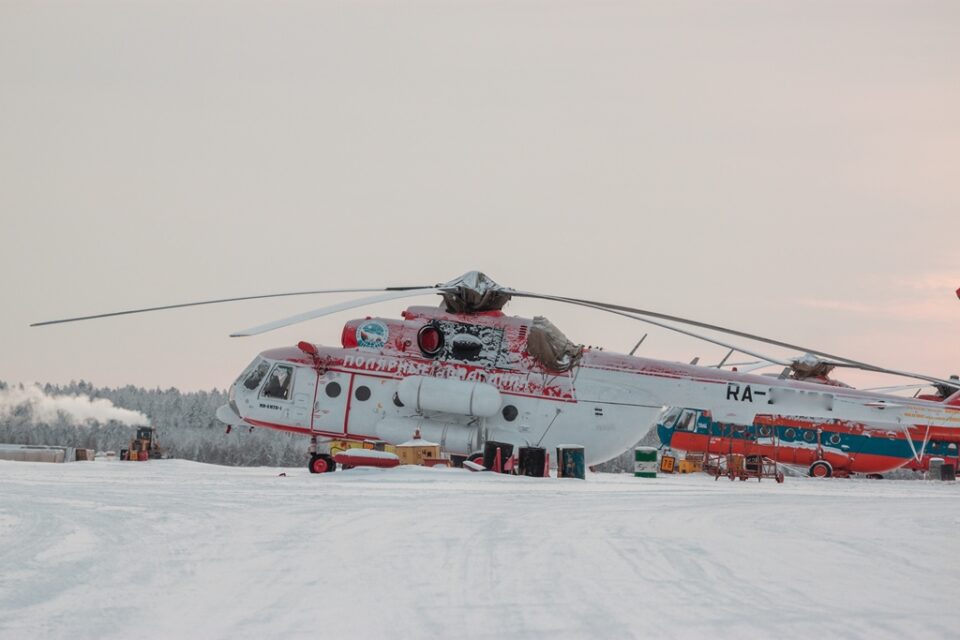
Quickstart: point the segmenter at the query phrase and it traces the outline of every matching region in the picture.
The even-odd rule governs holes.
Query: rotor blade
[[[757,370],[769,367],[776,364],[781,364],[779,363],[758,363],[750,365],[750,364],[738,366],[738,373],[748,373]]]
[[[685,318],[620,305],[520,291],[512,291],[513,296],[549,300],[596,308],[621,315],[625,312],[667,320],[720,332],[788,349],[801,351],[838,361],[829,363],[839,366],[850,366],[872,372],[883,373],[944,384],[953,388],[960,389],[960,383],[956,380],[950,381],[930,376],[886,368],[834,355],[818,350],[740,331]],[[780,364],[775,360],[749,352],[739,347],[734,347],[740,352]],[[704,336],[688,333],[690,335],[725,346],[731,347],[717,341],[707,340]]]
[[[922,389],[928,386],[927,384],[911,384],[909,385],[898,385],[878,387],[863,388],[862,391],[885,392],[902,391],[907,390]]]
[[[835,362],[823,360],[821,361],[836,367],[858,369],[866,371],[881,373],[922,380],[932,384],[941,384],[955,389],[960,390],[960,381],[956,380],[946,380],[922,374],[891,369],[886,368],[854,361],[849,361]]]
[[[337,312],[386,301],[408,297],[437,293],[442,290],[433,287],[396,291],[345,302],[317,309],[240,331],[230,334],[230,337],[243,337],[256,335],[312,319],[332,314]]]
[[[334,293],[352,293],[386,291],[401,291],[425,288],[426,287],[405,287],[356,288],[348,289],[341,289],[306,291],[270,294],[201,301],[168,305],[106,313],[33,323],[30,327],[42,326],[102,318],[125,315],[172,309],[232,302],[260,299]]]
[[[769,363],[784,366],[790,366],[790,362],[780,360],[733,345],[699,334],[633,314],[606,308],[600,305],[584,301],[580,301],[536,294],[512,291],[510,295],[516,295],[522,297],[530,297],[563,302],[607,312],[636,320],[648,324],[662,328],[736,351],[765,361]]]

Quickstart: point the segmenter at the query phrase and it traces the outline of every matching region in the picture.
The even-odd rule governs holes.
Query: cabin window
[[[760,425],[758,432],[761,437],[770,437],[772,433],[771,427],[768,425]]]
[[[951,456],[956,456],[958,452],[958,447],[957,443],[949,443],[946,448],[947,450],[947,454]]]
[[[783,437],[788,440],[793,440],[795,437],[796,433],[794,429],[792,428],[788,428],[783,432]]]
[[[835,433],[830,436],[829,442],[834,445],[836,445],[840,443],[841,439],[840,435],[836,433]]]
[[[292,367],[287,365],[278,365],[274,367],[269,376],[263,391],[263,396],[266,397],[285,400],[289,398],[292,376]]]
[[[265,361],[261,361],[247,376],[243,383],[245,388],[249,390],[253,390],[257,389],[269,369],[269,363]]]
[[[803,436],[804,440],[809,443],[813,443],[816,439],[816,435],[814,431],[810,430],[806,430]]]

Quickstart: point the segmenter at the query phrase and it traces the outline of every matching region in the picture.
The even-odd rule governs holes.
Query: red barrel
[[[141,461],[146,461],[149,459],[149,455],[148,451],[142,451],[138,452],[138,460]]]

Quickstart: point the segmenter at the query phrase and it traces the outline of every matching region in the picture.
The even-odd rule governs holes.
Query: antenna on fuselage
[[[639,340],[629,353],[630,356],[633,356],[637,350],[641,345],[644,341],[648,335],[646,332],[643,337]]]

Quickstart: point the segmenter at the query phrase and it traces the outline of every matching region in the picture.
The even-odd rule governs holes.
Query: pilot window
[[[243,383],[246,388],[250,390],[254,390],[258,388],[261,382],[269,369],[269,364],[262,360],[247,376]]]
[[[263,391],[263,396],[271,398],[284,400],[289,399],[292,376],[292,367],[285,365],[277,365],[271,372]]]
[[[667,428],[670,428],[674,426],[674,423],[681,412],[681,409],[677,408],[670,408],[666,413],[662,419],[662,425]]]
[[[688,431],[694,429],[696,425],[696,412],[688,409],[684,411],[676,425],[676,430]]]

